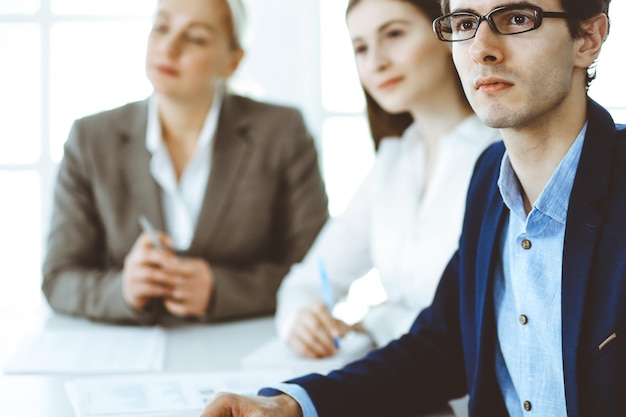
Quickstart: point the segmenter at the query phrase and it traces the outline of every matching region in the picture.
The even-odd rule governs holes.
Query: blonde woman
[[[229,93],[224,84],[236,70],[244,54],[241,43],[244,13],[240,0],[159,0],[147,47],[146,71],[155,93],[148,99],[76,121],[66,144],[64,158],[59,170],[44,273],[43,290],[52,308],[59,312],[112,322],[155,323],[172,316],[187,319],[211,321],[274,313],[277,287],[292,263],[300,261],[327,218],[327,200],[318,166],[317,153],[299,110],[263,103]],[[141,229],[138,220],[143,215],[160,231],[157,236],[165,250],[159,250]]]

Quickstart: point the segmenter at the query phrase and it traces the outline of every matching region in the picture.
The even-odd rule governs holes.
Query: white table
[[[167,328],[166,333],[167,341],[164,372],[198,372],[227,371],[240,369],[240,359],[261,344],[271,339],[275,334],[271,317],[266,317],[222,324],[202,325],[187,325]],[[64,383],[76,375],[30,375],[0,374],[0,415],[7,416],[34,417],[71,417],[75,415],[64,390]],[[23,336],[43,328],[66,328],[79,325],[86,325],[84,321],[50,313],[46,308],[39,312],[0,312],[0,369],[14,350]],[[452,404],[457,416],[465,415],[463,402]],[[430,416],[450,417],[456,415],[448,409]]]

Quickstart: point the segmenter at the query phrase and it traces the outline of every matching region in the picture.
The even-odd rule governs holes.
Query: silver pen
[[[154,247],[160,250],[166,250],[158,238],[156,230],[150,222],[145,215],[139,215],[139,222],[144,232],[148,234],[151,240]]]

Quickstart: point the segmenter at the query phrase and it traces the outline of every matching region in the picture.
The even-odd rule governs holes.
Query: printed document
[[[5,373],[67,374],[122,373],[161,371],[163,367],[166,337],[163,329],[156,327],[145,328],[109,325],[96,323],[81,324],[74,329],[69,328],[59,329],[45,329],[38,333],[25,337],[7,362],[4,369]]]
[[[68,381],[65,385],[66,392],[78,417],[147,416],[197,416],[211,398],[218,392],[224,391],[247,395],[255,395],[260,388],[281,382],[292,375],[284,371],[275,370],[273,371],[236,371],[228,372],[163,374],[86,378],[82,378]]]
[[[349,362],[353,361],[362,357],[374,347],[373,343],[370,337],[363,333],[351,332],[339,341],[339,348],[336,354],[332,357],[320,359],[311,359],[302,357],[293,350],[287,344],[276,338],[261,346],[242,358],[241,363],[243,369],[268,369],[279,368],[288,369],[297,375],[299,374],[315,372],[320,373],[326,373],[332,370],[340,368]]]

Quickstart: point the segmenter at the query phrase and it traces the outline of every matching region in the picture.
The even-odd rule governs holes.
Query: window
[[[0,224],[0,309],[14,310],[35,308],[40,305],[40,270],[49,218],[56,167],[62,156],[62,147],[73,119],[148,96],[151,89],[144,75],[145,42],[156,0],[21,0],[0,2],[0,81]],[[318,140],[322,166],[328,188],[331,215],[339,214],[373,163],[374,153],[365,117],[363,95],[357,77],[349,38],[345,25],[346,0],[260,1],[246,0],[250,17],[249,48],[237,76],[237,85],[261,98],[297,106],[303,110],[309,126]],[[626,121],[626,103],[623,96],[622,57],[619,49],[626,39],[626,2],[611,3],[612,28],[598,64],[598,77],[590,91],[591,96],[609,107],[617,120]]]
[[[146,97],[151,91],[143,73],[143,50],[155,1],[129,2],[125,1],[41,0],[0,2],[0,56],[9,57],[0,68],[0,128],[3,132],[0,148],[0,274],[0,310],[32,309],[40,305],[40,272],[51,203],[52,190],[57,165],[62,156],[62,148],[73,120],[84,115]]]
[[[321,136],[322,140],[322,165],[329,197],[329,211],[333,216],[343,212],[351,196],[373,164],[374,158],[374,149],[365,115],[365,102],[356,71],[351,43],[345,21],[346,0],[320,0],[321,25],[324,29],[320,31],[321,47],[321,102],[323,119]]]
[[[144,74],[145,44],[156,0],[128,1],[122,0],[21,0],[0,2],[0,56],[7,57],[0,68],[0,128],[3,134],[0,144],[0,275],[0,310],[34,309],[41,305],[40,272],[51,208],[53,187],[57,168],[72,121],[83,116],[144,98],[150,94],[151,88]],[[315,53],[319,48],[319,23],[312,16],[319,15],[316,1],[288,2],[281,0],[245,1],[250,17],[249,48],[233,83],[237,89],[260,98],[301,107],[315,136],[319,137],[317,126],[319,59]],[[267,25],[275,21],[283,22],[285,26]]]
[[[611,26],[609,35],[602,49],[597,65],[597,79],[593,81],[589,93],[590,97],[609,109],[613,117],[617,122],[626,123],[626,99],[624,96],[624,77],[622,72],[624,67],[623,46],[626,41],[626,2],[622,1],[612,1],[610,5]]]

